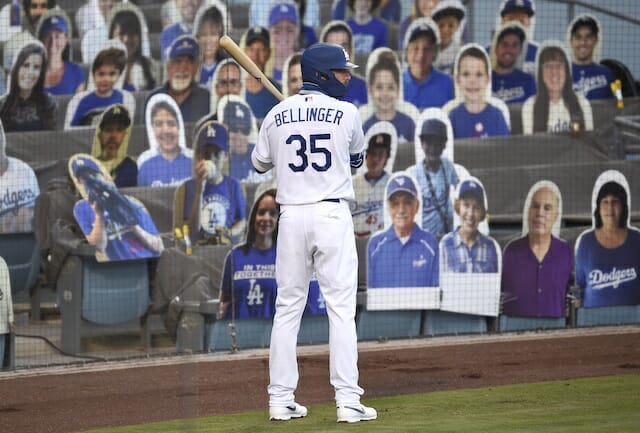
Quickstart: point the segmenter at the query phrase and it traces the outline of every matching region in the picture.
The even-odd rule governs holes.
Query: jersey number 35
[[[295,172],[302,172],[310,165],[315,170],[321,172],[327,171],[332,166],[332,156],[330,150],[323,146],[318,142],[331,139],[331,135],[327,133],[323,134],[311,134],[308,140],[300,134],[292,134],[286,141],[287,144],[297,144],[296,154],[300,160],[297,164],[291,163],[288,164],[289,168]],[[324,155],[324,163],[320,164],[315,162],[309,163],[309,154]]]

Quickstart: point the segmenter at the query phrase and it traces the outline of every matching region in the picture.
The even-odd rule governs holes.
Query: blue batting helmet
[[[301,64],[303,82],[308,83],[312,83],[320,87],[321,91],[333,97],[340,97],[344,95],[346,91],[346,86],[337,79],[331,70],[339,70],[352,69],[358,67],[351,62],[348,53],[340,45],[325,43],[318,43],[310,46],[302,53]]]

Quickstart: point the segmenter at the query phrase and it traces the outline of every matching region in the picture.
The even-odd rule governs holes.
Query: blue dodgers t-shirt
[[[590,100],[597,99],[607,99],[615,97],[611,90],[610,85],[615,79],[611,70],[605,66],[593,63],[589,65],[578,65],[572,63],[572,68],[573,90],[577,93],[581,94]]]
[[[70,124],[72,126],[83,126],[92,125],[93,119],[100,116],[104,109],[113,104],[122,104],[124,99],[121,90],[113,89],[112,94],[108,97],[100,97],[94,91],[88,94],[80,100]]]
[[[398,142],[413,142],[415,130],[415,123],[413,119],[405,113],[398,111],[397,110],[395,115],[391,122],[394,126],[398,135]],[[376,123],[381,120],[374,114],[365,121],[363,125],[363,129],[365,133]]]
[[[177,157],[171,161],[166,160],[163,156],[159,154],[150,158],[142,163],[138,171],[138,186],[165,186],[176,185],[191,177],[193,165],[192,159],[180,152]]]
[[[500,74],[494,71],[492,73],[492,92],[494,96],[502,100],[506,103],[519,103],[524,102],[527,98],[536,94],[536,84],[534,76],[515,68],[511,73],[505,74]]]
[[[232,300],[235,317],[240,319],[251,318],[273,318],[275,311],[275,302],[277,291],[277,285],[275,277],[276,244],[267,250],[260,250],[254,247],[250,248],[247,255],[240,247],[235,247],[227,254],[222,279],[222,291],[226,298]],[[231,309],[228,309],[226,318],[231,318]]]
[[[45,91],[52,95],[73,95],[80,84],[84,83],[86,79],[86,75],[84,70],[80,65],[66,61],[65,60],[64,65],[63,77],[57,85],[43,88]]]
[[[510,135],[510,131],[503,114],[500,110],[491,104],[487,104],[485,108],[479,113],[470,113],[462,102],[449,113],[455,139],[465,138],[499,136]]]
[[[341,99],[345,101],[350,102],[358,107],[367,104],[368,100],[367,92],[367,88],[365,80],[357,76],[352,75],[347,87],[345,95]]]
[[[359,24],[353,19],[349,19],[347,22],[353,33],[353,39],[354,53],[359,54],[368,54],[377,48],[384,47],[388,47],[387,32],[387,28],[384,22],[378,18],[372,17],[366,24]]]
[[[208,236],[216,234],[216,227],[222,226],[230,229],[236,222],[246,218],[246,200],[240,183],[235,179],[229,176],[223,176],[222,181],[217,185],[207,182],[203,192],[200,220],[201,224],[200,231],[201,236],[205,238]],[[195,179],[189,179],[185,184],[185,192],[183,212],[185,219],[189,217],[195,193]]]
[[[609,249],[602,247],[596,239],[594,229],[584,233],[578,238],[576,254],[576,284],[583,289],[583,307],[598,307],[620,305],[635,305],[640,304],[640,231],[628,228],[626,241],[619,248]]]

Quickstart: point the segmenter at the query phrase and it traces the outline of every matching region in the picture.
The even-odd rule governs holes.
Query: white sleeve
[[[260,129],[257,142],[252,152],[251,157],[252,163],[255,169],[260,172],[263,173],[274,167],[270,155],[270,147],[268,133],[268,124],[269,120],[265,119]]]
[[[362,120],[357,108],[354,107],[350,114],[352,115],[354,120],[353,125],[352,137],[351,142],[349,147],[349,151],[350,155],[363,153],[365,149],[365,144]]]
[[[589,101],[583,96],[579,94],[576,94],[580,106],[583,112],[584,122],[586,132],[587,131],[591,131],[594,127],[593,122],[593,118],[592,109]]]
[[[528,98],[522,106],[521,112],[523,133],[524,135],[528,135],[533,133],[533,108],[535,100],[535,95]]]

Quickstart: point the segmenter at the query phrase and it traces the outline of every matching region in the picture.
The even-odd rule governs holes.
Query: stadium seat
[[[81,337],[122,334],[143,334],[142,322],[150,304],[148,265],[147,260],[138,260],[98,263],[87,247],[86,251],[80,249],[68,257],[58,277],[57,284],[61,318],[62,350],[68,353],[78,353],[82,351]],[[147,337],[142,335],[142,341],[148,341]]]
[[[430,310],[426,312],[426,315],[423,335],[435,336],[436,335],[452,335],[463,334],[486,333],[488,329],[486,317],[473,315],[454,313],[444,311]]]
[[[358,340],[370,340],[394,338],[406,338],[415,337],[420,335],[422,316],[422,310],[402,310],[380,311],[369,311],[364,308],[356,315],[356,323]]]
[[[33,231],[28,233],[12,233],[0,235],[0,254],[5,260],[9,269],[12,294],[20,292],[24,290],[29,291],[36,283],[40,270],[40,257],[38,248]]]
[[[576,310],[576,326],[581,327],[608,325],[614,325],[635,324],[640,323],[640,306],[634,305],[623,305],[621,306],[613,306],[589,308],[580,308]]]
[[[566,318],[528,317],[521,317],[502,315],[499,318],[498,330],[502,332],[536,330],[563,328],[566,326]]]
[[[238,319],[233,322],[235,330],[236,344],[236,349],[261,348],[268,347],[270,343],[272,323],[271,319],[263,319],[254,318],[250,319]],[[226,319],[215,321],[207,326],[206,337],[207,344],[206,349],[212,351],[231,350],[233,346],[231,334],[233,331],[231,327],[232,320]]]
[[[628,67],[623,63],[617,60],[609,59],[604,59],[599,63],[609,68],[613,73],[615,78],[620,80],[622,85],[622,93],[624,98],[640,96],[640,91],[639,86]]]

